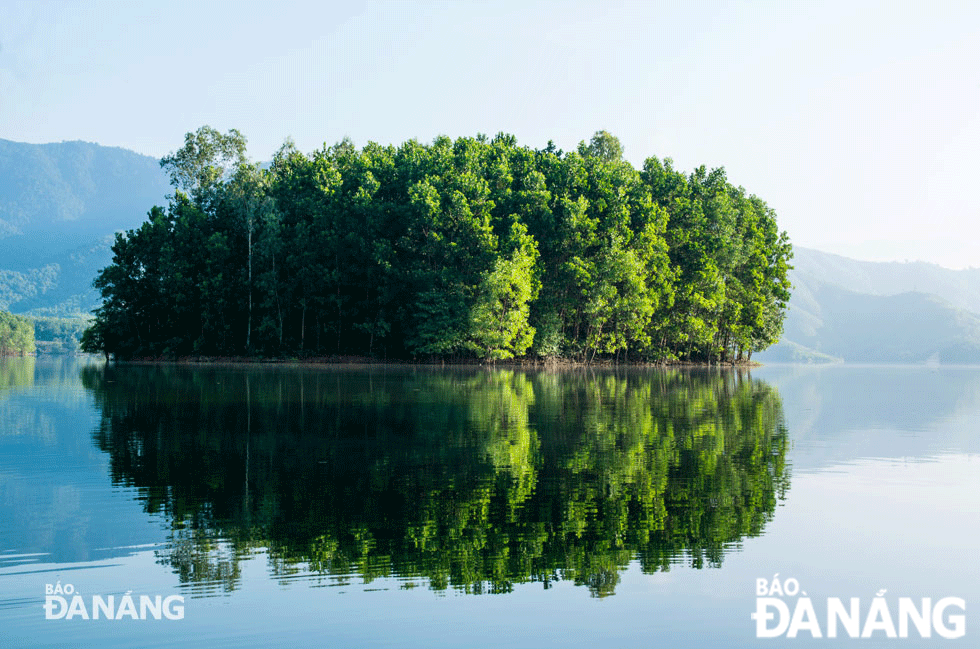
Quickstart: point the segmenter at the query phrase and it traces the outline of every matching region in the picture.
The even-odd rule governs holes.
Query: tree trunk
[[[253,295],[252,297],[252,226],[249,222],[248,235],[248,283],[249,305],[246,344],[246,351],[251,351],[251,344],[250,340],[252,325]]]

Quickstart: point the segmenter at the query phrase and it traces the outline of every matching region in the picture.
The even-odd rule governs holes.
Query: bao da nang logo
[[[60,581],[55,585],[45,584],[45,619],[117,620],[128,619],[136,620],[159,619],[181,620],[184,616],[184,596],[174,595],[163,597],[159,595],[145,595],[133,596],[130,592],[118,597],[114,595],[93,595],[87,598],[77,592],[72,584],[62,585]]]
[[[958,597],[944,597],[935,601],[928,597],[915,599],[907,597],[888,598],[886,589],[879,590],[871,600],[851,596],[847,602],[838,597],[829,597],[824,601],[815,601],[808,596],[795,578],[780,580],[777,572],[771,580],[760,578],[756,580],[756,610],[750,615],[756,624],[756,637],[764,638],[809,636],[813,638],[835,638],[839,637],[862,638],[903,638],[914,637],[928,638],[935,637],[951,639],[962,638],[966,634],[965,601]]]

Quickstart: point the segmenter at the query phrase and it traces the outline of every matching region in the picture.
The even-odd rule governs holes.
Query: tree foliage
[[[14,315],[4,311],[0,311],[0,356],[32,354],[35,350],[35,334],[33,321],[26,317]]]
[[[141,227],[116,237],[113,263],[94,281],[104,299],[84,343],[87,349],[125,358],[194,355],[362,355],[386,357],[464,357],[494,360],[525,356],[659,360],[728,361],[741,359],[777,340],[789,296],[786,273],[792,249],[765,203],[728,183],[723,169],[682,174],[653,157],[638,171],[623,159],[620,141],[602,130],[572,153],[519,147],[514,136],[436,139],[428,145],[411,140],[397,147],[371,143],[359,150],[348,140],[305,155],[287,141],[266,169],[247,162],[244,136],[205,127],[187,135],[184,148],[162,159],[176,190],[168,208],[154,207]]]
[[[35,341],[38,353],[73,353],[78,351],[80,341],[86,330],[90,325],[89,318],[64,318],[34,315],[29,317],[33,322],[34,327]]]

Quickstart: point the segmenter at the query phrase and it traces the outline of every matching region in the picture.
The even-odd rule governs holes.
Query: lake
[[[0,358],[0,647],[150,647],[578,647],[969,646],[974,632],[980,570],[980,367],[775,366],[745,369],[575,369],[527,371],[511,368],[106,365],[91,358]]]

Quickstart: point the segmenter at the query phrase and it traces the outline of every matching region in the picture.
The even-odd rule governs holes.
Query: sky
[[[85,140],[159,157],[179,148],[186,133],[206,124],[223,131],[235,127],[247,136],[251,158],[268,161],[288,136],[306,153],[349,136],[357,145],[508,132],[533,149],[553,143],[568,151],[600,129],[619,137],[628,160],[639,168],[647,157],[672,158],[677,169],[725,167],[729,181],[766,200],[794,244],[867,260],[923,260],[951,268],[980,267],[980,191],[975,190],[980,163],[980,2],[817,2],[813,1],[693,2],[245,2],[0,1],[0,138],[33,143]]]

